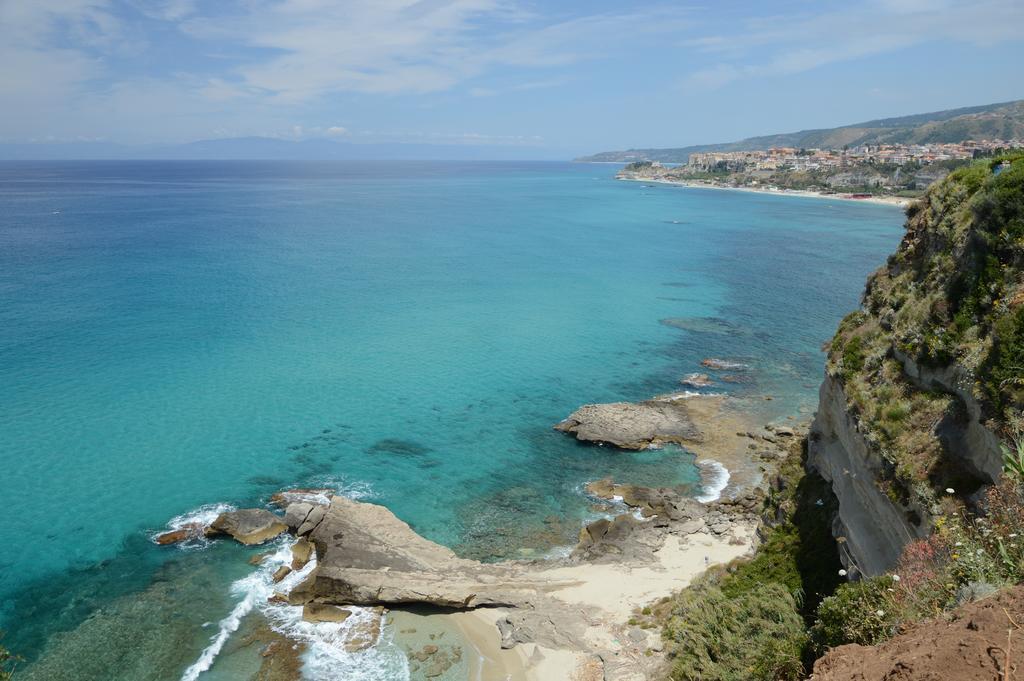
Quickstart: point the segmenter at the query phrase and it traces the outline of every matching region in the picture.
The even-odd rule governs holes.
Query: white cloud
[[[930,42],[963,42],[978,45],[987,45],[1020,38],[1019,27],[1024,24],[1024,4],[1016,0],[988,0],[953,3],[942,0],[873,0],[858,6],[811,16],[805,15],[779,16],[749,20],[736,34],[708,36],[686,40],[684,46],[703,52],[727,55],[732,58],[692,73],[686,81],[691,86],[716,87],[739,79],[783,75],[803,72],[828,64],[886,53]]]

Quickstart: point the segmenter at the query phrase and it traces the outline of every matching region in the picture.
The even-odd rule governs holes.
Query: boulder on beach
[[[586,405],[580,408],[563,421],[555,426],[557,430],[575,435],[578,440],[611,444],[624,449],[644,449],[650,446],[668,443],[684,444],[702,442],[701,433],[691,419],[684,399],[656,399],[637,403],[624,402]]]
[[[206,530],[206,536],[212,536],[229,535],[241,543],[248,545],[255,545],[263,543],[287,531],[288,527],[280,517],[264,509],[241,509],[220,514]]]

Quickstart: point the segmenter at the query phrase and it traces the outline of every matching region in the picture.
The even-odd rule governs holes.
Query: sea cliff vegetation
[[[857,432],[884,461],[875,483],[898,509],[919,509],[928,517],[914,519],[930,529],[925,538],[907,542],[896,565],[888,573],[847,582],[859,571],[841,566],[832,518],[843,515],[828,483],[807,466],[806,449],[782,466],[765,507],[764,542],[753,557],[710,572],[689,588],[651,609],[649,619],[661,626],[672,661],[671,679],[800,679],[811,673],[814,661],[831,648],[848,643],[875,645],[890,638],[908,624],[944,615],[959,606],[1024,580],[1024,320],[1024,154],[988,159],[954,171],[909,208],[905,236],[897,252],[869,280],[861,309],[844,318],[828,349],[827,373],[843,388]],[[987,480],[963,427],[973,417],[1002,444],[1003,474]]]

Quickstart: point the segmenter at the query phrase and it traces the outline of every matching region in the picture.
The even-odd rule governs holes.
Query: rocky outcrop
[[[376,605],[421,604],[462,609],[490,606],[522,605],[550,585],[542,584],[505,565],[490,565],[459,558],[450,550],[421,537],[384,507],[355,501],[342,497],[333,497],[321,520],[309,534],[316,548],[317,566],[303,589],[309,601],[345,605]]]
[[[873,576],[893,568],[907,542],[929,535],[932,528],[924,509],[900,506],[879,489],[878,480],[888,476],[887,466],[876,448],[861,432],[857,418],[848,410],[848,401],[841,385],[833,377],[827,377],[821,386],[818,413],[813,423],[808,446],[808,465],[818,471],[832,486],[833,492],[839,501],[839,513],[833,521],[833,534],[838,539],[841,559],[851,573]]]
[[[566,419],[555,426],[556,430],[575,435],[578,440],[601,444],[609,444],[625,449],[642,449],[667,443],[685,444],[700,443],[703,438],[701,433],[690,417],[685,398],[674,399],[670,396],[637,403],[588,404],[578,409]]]
[[[211,537],[223,535],[229,535],[241,543],[248,545],[260,544],[274,538],[287,531],[288,527],[279,516],[263,509],[241,509],[220,514],[206,530],[206,535]]]

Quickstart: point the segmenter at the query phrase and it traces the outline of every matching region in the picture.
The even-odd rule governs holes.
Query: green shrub
[[[1001,444],[1001,448],[1003,457],[1003,464],[1004,475],[1010,480],[1017,485],[1024,485],[1024,437],[1018,435],[1014,438],[1012,447],[1005,444]]]
[[[663,634],[671,642],[674,661],[671,674],[672,681],[748,681],[756,679],[777,680],[800,679],[803,675],[802,651],[807,639],[804,622],[798,613],[793,597],[785,587],[776,583],[763,584],[734,596],[727,596],[712,577],[706,577],[677,596]]]
[[[894,611],[894,604],[888,591],[892,584],[891,576],[865,580],[844,584],[837,589],[835,594],[822,600],[818,610],[818,620],[812,630],[813,640],[822,652],[828,648],[849,643],[872,645],[882,642],[892,636],[898,623],[898,613]]]
[[[843,349],[842,358],[844,377],[849,377],[863,369],[865,361],[865,355],[863,347],[863,339],[859,336],[852,336],[846,343]]]
[[[999,319],[995,326],[995,340],[984,367],[984,388],[997,413],[1001,414],[1007,408],[1019,405],[1024,399],[1024,307],[1020,307],[1014,312]]]

